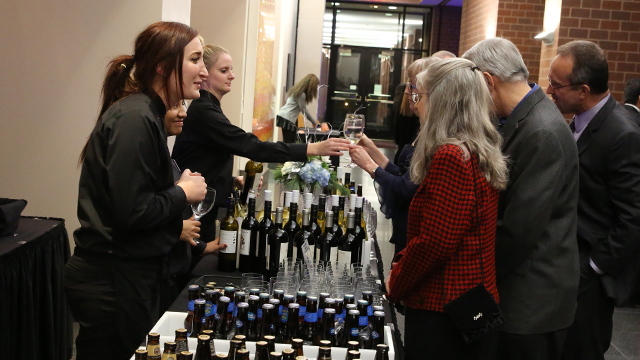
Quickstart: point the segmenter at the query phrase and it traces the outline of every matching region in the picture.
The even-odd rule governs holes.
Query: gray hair
[[[432,53],[432,57],[439,58],[439,59],[456,58],[457,56],[451,52],[445,50],[441,50],[437,52],[433,54]]]
[[[459,58],[437,61],[417,76],[417,85],[419,92],[425,93],[423,117],[424,123],[419,132],[414,153],[411,162],[411,180],[415,183],[422,183],[428,172],[430,160],[440,146],[447,144],[459,145],[466,154],[473,153],[478,155],[480,167],[490,185],[499,191],[507,186],[507,168],[505,159],[500,148],[502,139],[491,120],[493,107],[491,97],[482,74],[471,61]]]
[[[475,63],[483,72],[487,72],[498,77],[501,81],[513,83],[514,82],[526,82],[529,77],[529,73],[518,49],[511,41],[501,38],[490,38],[479,42],[461,56]]]

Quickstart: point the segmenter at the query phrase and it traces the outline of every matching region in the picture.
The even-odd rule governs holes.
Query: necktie
[[[575,127],[575,117],[574,117],[569,125],[570,129],[571,129],[572,133],[575,133],[576,128]]]

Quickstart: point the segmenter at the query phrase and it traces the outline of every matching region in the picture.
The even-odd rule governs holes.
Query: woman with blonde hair
[[[306,106],[318,96],[318,91],[319,81],[316,75],[312,74],[308,74],[292,87],[287,93],[287,100],[284,106],[278,111],[276,123],[277,127],[281,128],[284,143],[292,143],[296,142],[297,124],[298,115],[302,112],[306,119],[309,119],[315,128],[317,122],[312,114],[308,110]]]
[[[411,164],[411,180],[421,185],[411,204],[409,215],[407,248],[396,256],[390,273],[385,281],[389,300],[406,304],[405,346],[406,360],[423,359],[426,354],[436,359],[489,359],[495,357],[495,330],[476,342],[466,343],[444,306],[478,285],[482,285],[497,303],[498,299],[495,277],[495,234],[499,191],[507,185],[507,170],[505,160],[500,150],[501,138],[491,120],[491,99],[481,71],[470,61],[462,59],[447,59],[435,63],[417,76],[417,107],[424,109],[420,116],[425,120],[419,134]]]

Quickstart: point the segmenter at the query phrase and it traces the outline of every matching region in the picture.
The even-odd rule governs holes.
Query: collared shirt
[[[624,105],[633,107],[639,114],[640,112],[640,108],[638,108],[638,107],[634,105],[629,103],[625,103]]]
[[[601,109],[605,104],[611,95],[611,94],[606,95],[601,101],[592,108],[586,111],[581,113],[574,116],[575,128],[574,137],[577,142],[581,135],[590,122]]]
[[[534,83],[530,83],[527,85],[529,85],[531,89],[521,100],[511,112],[513,113],[523,102],[526,98],[536,90],[539,86],[538,84]],[[506,123],[508,117],[504,117],[499,119],[499,126],[500,130]]]

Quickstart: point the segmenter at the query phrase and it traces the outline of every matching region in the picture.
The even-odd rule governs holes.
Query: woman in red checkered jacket
[[[402,302],[407,306],[405,332],[405,345],[406,359],[492,359],[495,347],[495,335],[489,334],[480,340],[467,344],[443,309],[444,305],[484,281],[484,287],[499,301],[495,280],[494,251],[498,192],[507,186],[507,168],[500,149],[501,138],[491,121],[492,104],[490,94],[481,71],[470,61],[463,59],[448,59],[433,64],[417,76],[417,85],[420,98],[415,106],[423,107],[422,124],[411,165],[412,180],[421,185],[412,202],[409,212],[407,247],[395,257],[392,270],[386,280],[389,299],[394,302]]]

